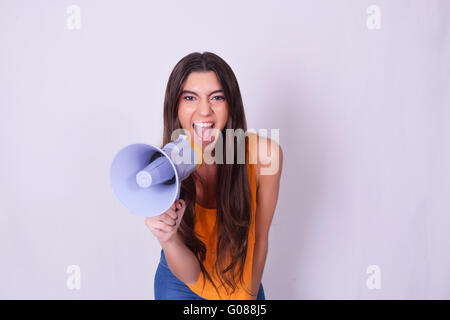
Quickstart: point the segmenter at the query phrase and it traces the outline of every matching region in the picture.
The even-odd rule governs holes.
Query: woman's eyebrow
[[[184,90],[183,89],[182,94],[187,93],[193,94],[197,96],[199,95],[196,92],[188,90]],[[213,91],[207,96],[210,96],[215,93],[222,92],[224,92],[224,90],[220,89],[218,90]]]

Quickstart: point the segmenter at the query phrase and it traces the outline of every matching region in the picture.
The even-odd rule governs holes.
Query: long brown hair
[[[218,164],[218,184],[216,190],[216,204],[217,208],[216,225],[217,238],[215,274],[228,293],[230,288],[232,293],[237,289],[236,277],[242,285],[243,272],[247,254],[249,229],[251,217],[251,195],[246,164],[239,164],[237,160],[237,143],[233,140],[234,152],[234,161],[230,163]],[[241,129],[247,133],[247,124],[241,94],[237,80],[231,68],[222,58],[211,52],[194,52],[181,59],[176,65],[170,75],[166,88],[164,104],[164,123],[163,146],[171,141],[172,132],[177,129],[182,129],[178,117],[178,105],[184,83],[191,72],[201,72],[214,71],[224,91],[225,98],[228,103],[229,117],[226,125],[222,132],[222,137],[228,139],[225,133],[225,129]],[[195,255],[199,262],[201,271],[205,279],[209,280],[219,294],[217,287],[203,263],[206,257],[206,247],[194,231],[194,224],[196,193],[194,177],[197,177],[195,171],[181,183],[180,198],[185,200],[186,207],[183,219],[178,230],[185,244]],[[228,141],[223,146],[223,158],[226,159],[226,152]],[[245,136],[245,146],[247,151],[248,143],[247,136]]]

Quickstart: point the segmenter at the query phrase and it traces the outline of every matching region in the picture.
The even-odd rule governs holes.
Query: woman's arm
[[[201,272],[199,263],[193,252],[186,246],[180,236],[177,232],[186,208],[184,200],[179,199],[165,212],[159,216],[151,217],[147,217],[145,220],[147,226],[159,241],[164,252],[168,266],[174,275],[180,280],[189,284],[193,284],[197,282]]]
[[[262,137],[258,137],[258,142],[259,150],[256,167],[257,187],[257,206],[255,216],[255,243],[253,257],[252,280],[252,291],[256,294],[250,299],[256,299],[264,268],[268,249],[268,235],[274,212],[277,204],[280,180],[282,168],[283,156],[281,147],[273,140]],[[263,150],[267,150],[268,155],[263,155],[259,154]],[[261,148],[261,143],[266,143],[267,148]]]
[[[200,268],[199,263],[197,259],[191,250],[186,246],[181,238],[177,232],[169,241],[165,242],[160,242],[163,250],[169,267],[172,272],[177,278],[186,283],[191,284],[195,284],[200,276]]]

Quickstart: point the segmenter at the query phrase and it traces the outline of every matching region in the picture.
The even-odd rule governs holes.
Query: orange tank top
[[[220,286],[220,282],[216,277],[213,271],[215,266],[217,237],[214,227],[216,220],[216,209],[202,207],[197,203],[195,203],[195,210],[194,229],[206,246],[206,257],[204,262],[204,266],[214,282],[221,296],[220,298],[215,288],[201,273],[195,284],[186,284],[193,292],[202,297],[209,300],[227,299],[234,300],[241,300],[251,298],[248,292],[251,288],[253,257],[255,238],[255,224],[256,198],[256,187],[255,164],[250,164],[248,160],[248,152],[246,152],[246,161],[248,172],[251,197],[251,214],[248,241],[248,246],[246,260],[243,271],[243,282],[247,288],[247,292],[237,280],[236,278],[236,282],[238,286],[233,294],[228,295],[224,287]]]

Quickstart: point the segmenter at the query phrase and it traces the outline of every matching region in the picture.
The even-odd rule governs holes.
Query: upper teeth
[[[194,125],[200,127],[212,127],[213,125],[213,123],[204,123],[200,122],[196,123],[194,121]]]

